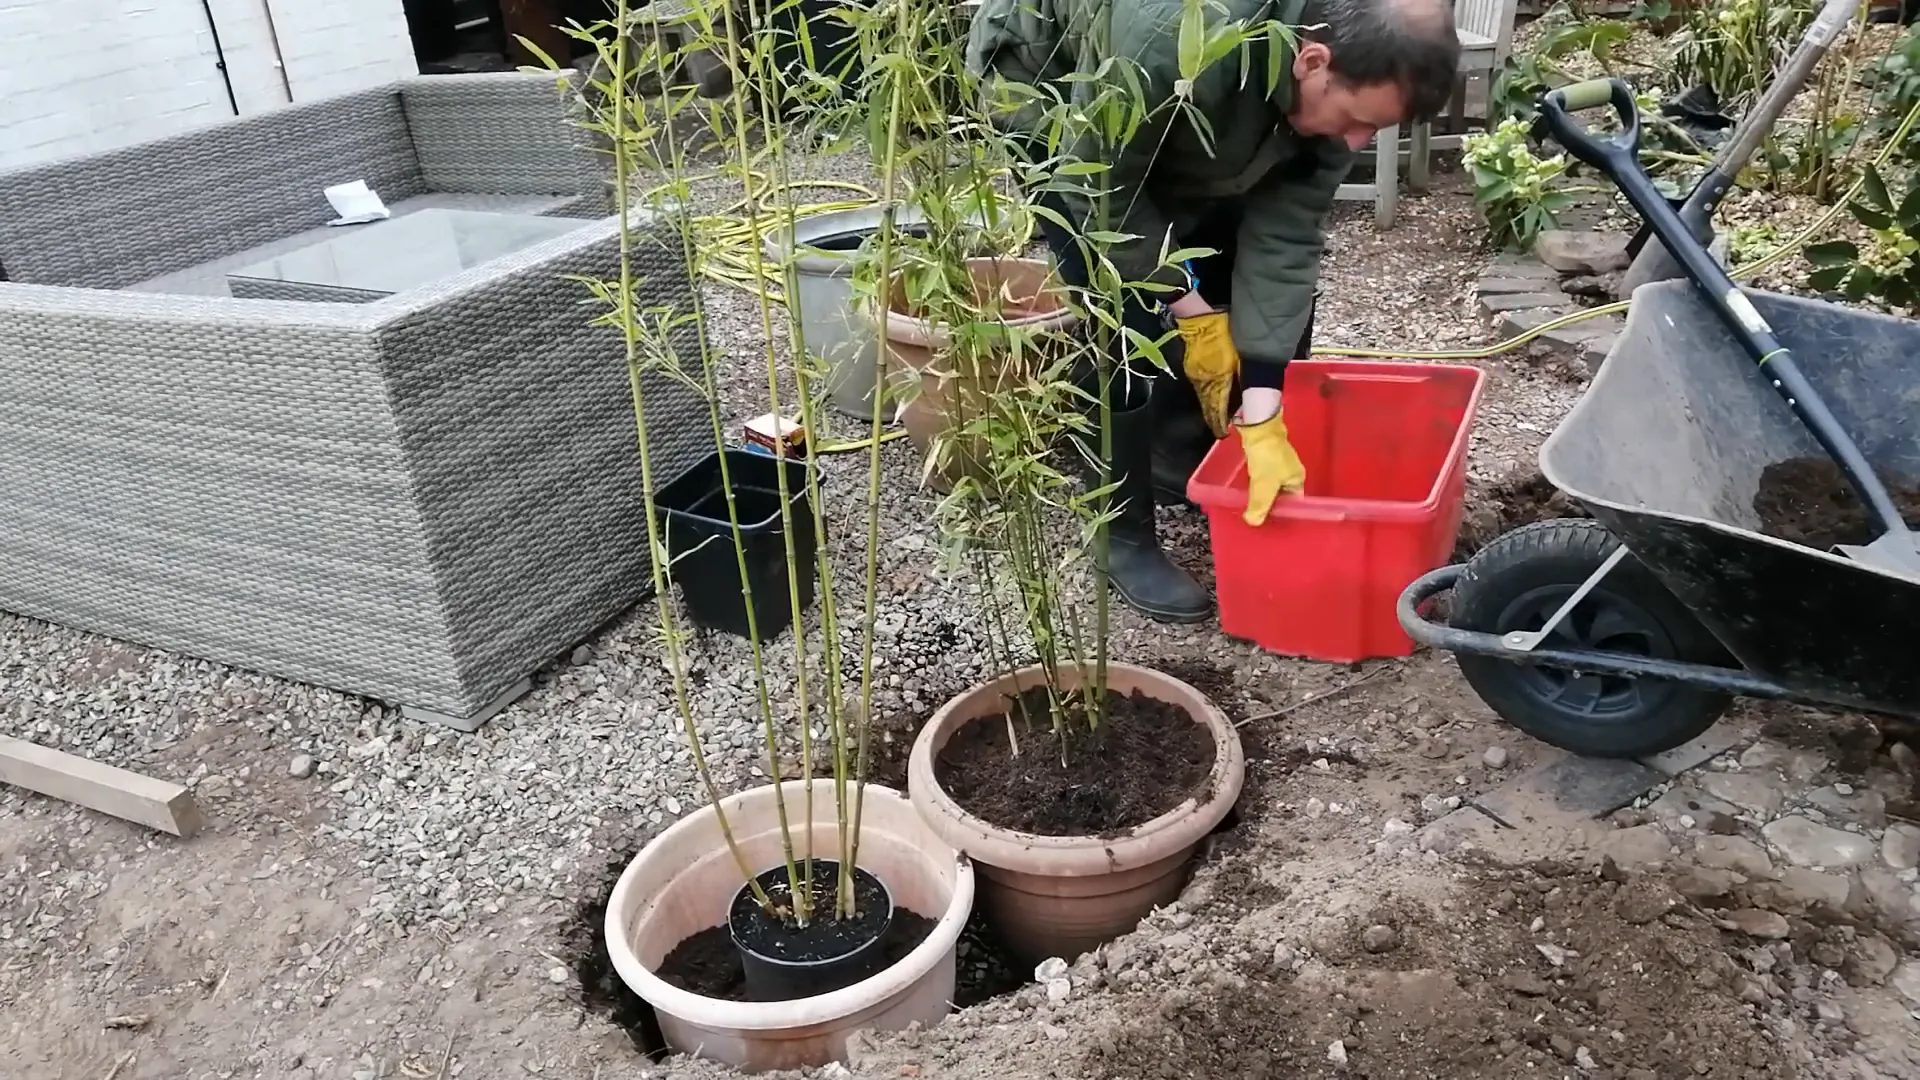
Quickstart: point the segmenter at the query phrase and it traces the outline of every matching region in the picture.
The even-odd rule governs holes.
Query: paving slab
[[[1638,759],[1640,763],[1656,770],[1669,777],[1675,777],[1729,751],[1743,746],[1754,736],[1750,725],[1724,721],[1716,725],[1700,736],[1680,746],[1657,755]]]
[[[1557,283],[1554,277],[1538,275],[1506,275],[1495,270],[1489,270],[1488,275],[1475,281],[1475,289],[1479,295],[1549,292],[1557,291]]]
[[[1569,312],[1577,307],[1564,293],[1540,291],[1513,293],[1491,293],[1483,291],[1479,297],[1478,304],[1482,312],[1489,315],[1503,312],[1565,305]]]
[[[1418,829],[1413,839],[1419,850],[1450,854],[1458,850],[1464,842],[1472,841],[1501,829],[1502,824],[1468,804]]]
[[[1472,804],[1502,824],[1514,828],[1567,824],[1596,819],[1622,808],[1667,779],[1666,775],[1636,761],[1617,759],[1589,758],[1567,755],[1520,776],[1501,787],[1477,797]]]

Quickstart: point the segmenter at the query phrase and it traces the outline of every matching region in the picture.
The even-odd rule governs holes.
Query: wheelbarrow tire
[[[1508,723],[1541,741],[1587,757],[1638,758],[1672,749],[1707,732],[1731,703],[1726,694],[1668,680],[1585,677],[1574,679],[1569,672],[1462,653],[1456,658],[1464,676],[1483,701]],[[1529,524],[1496,538],[1469,561],[1454,591],[1449,622],[1457,628],[1496,634],[1535,629],[1611,556],[1619,541],[1599,522],[1589,519],[1558,519]],[[1573,638],[1561,647],[1637,652],[1667,659],[1714,664],[1725,662],[1720,642],[1630,553],[1604,577],[1560,626]],[[1585,631],[1602,636],[1600,641],[1583,640]]]

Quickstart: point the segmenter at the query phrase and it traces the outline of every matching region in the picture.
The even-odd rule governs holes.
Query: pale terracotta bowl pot
[[[694,933],[725,924],[729,904],[742,883],[741,871],[727,849],[714,807],[707,805],[669,826],[639,852],[616,882],[606,911],[605,932],[612,964],[623,981],[655,1010],[669,1049],[753,1072],[821,1066],[844,1058],[848,1036],[860,1029],[883,1031],[933,1027],[950,1011],[957,978],[957,942],[975,897],[971,864],[927,827],[903,793],[870,783],[865,792],[858,864],[884,881],[897,906],[938,920],[930,935],[897,964],[866,980],[826,994],[783,1002],[738,1002],[705,997],[672,986],[654,974],[668,952]],[[774,789],[770,784],[728,796],[720,803],[746,861],[758,871],[781,863],[782,855]],[[813,834],[815,856],[830,858],[837,848],[832,781],[816,778]],[[806,816],[804,783],[786,780],[781,786],[797,849],[803,850]]]
[[[873,313],[876,305],[868,304],[867,315],[876,323],[889,370],[918,372],[919,391],[908,399],[899,416],[912,444],[924,455],[952,424],[950,413],[973,395],[994,392],[997,387],[956,375],[935,373],[936,362],[952,348],[948,328],[894,308],[905,301],[902,288],[896,284],[894,301],[882,320]],[[979,303],[985,304],[992,297],[1004,295],[1003,318],[1004,324],[1036,333],[1064,333],[1080,321],[1048,260],[1011,257],[979,257],[965,262]],[[966,467],[950,461],[947,468],[932,470],[927,479],[936,490],[947,491]],[[982,452],[963,448],[958,460],[964,462]]]
[[[1130,664],[1109,663],[1109,689],[1123,695],[1133,692],[1180,707],[1213,736],[1217,755],[1202,798],[1191,798],[1172,810],[1115,838],[1044,836],[1001,828],[963,810],[936,782],[933,763],[961,727],[974,720],[1003,716],[1006,698],[1042,682],[1038,664],[968,690],[939,708],[917,737],[909,760],[908,787],[914,805],[936,835],[971,858],[982,871],[981,900],[1002,940],[1025,961],[1056,956],[1070,960],[1132,930],[1147,912],[1178,897],[1186,867],[1199,845],[1234,806],[1244,782],[1245,758],[1238,735],[1223,713],[1191,685],[1163,673]],[[1071,669],[1061,672],[1064,685],[1077,686],[1077,676]]]

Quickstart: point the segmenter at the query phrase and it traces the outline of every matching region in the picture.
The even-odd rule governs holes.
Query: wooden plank
[[[193,836],[203,826],[202,818],[190,792],[183,786],[62,752],[11,736],[0,736],[0,781],[184,838]]]

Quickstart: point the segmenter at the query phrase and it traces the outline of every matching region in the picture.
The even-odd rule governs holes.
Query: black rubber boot
[[[1149,400],[1112,409],[1113,474],[1117,483],[1114,498],[1118,510],[1109,530],[1110,544],[1109,576],[1115,592],[1124,603],[1153,619],[1168,622],[1198,622],[1209,618],[1213,610],[1212,597],[1194,578],[1169,559],[1160,546],[1154,515],[1155,502],[1152,463],[1155,440],[1154,412]]]
[[[1156,498],[1162,506],[1196,506],[1187,495],[1187,483],[1215,442],[1196,404],[1190,410],[1179,407],[1174,387],[1167,385],[1170,380],[1162,377],[1153,396],[1152,414],[1153,438],[1150,456],[1150,469]],[[1171,406],[1165,404],[1170,398],[1177,403]]]

